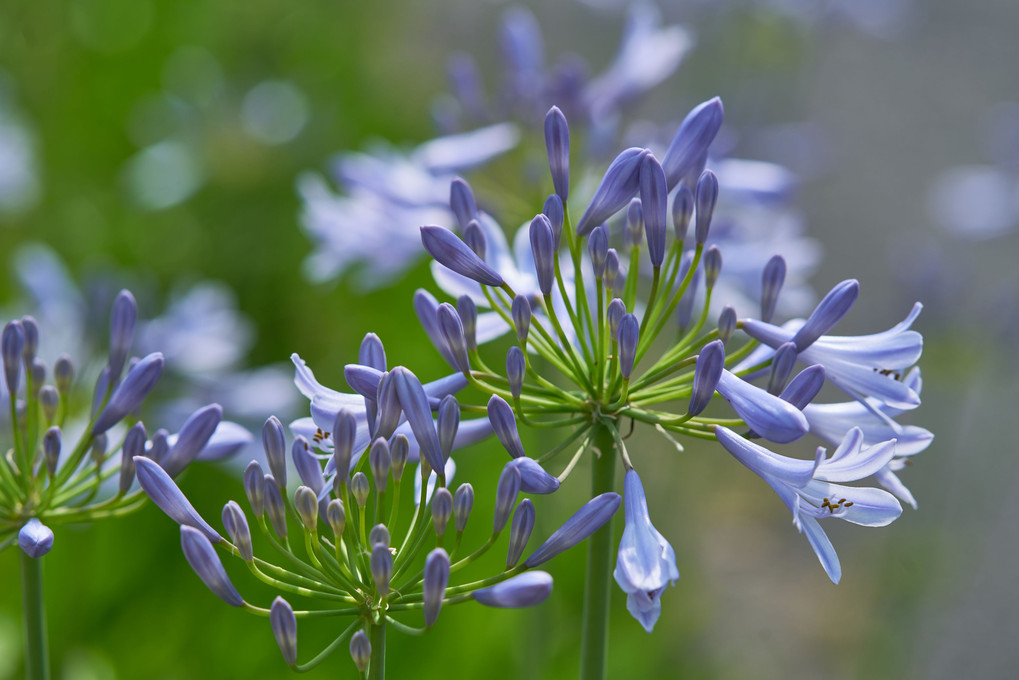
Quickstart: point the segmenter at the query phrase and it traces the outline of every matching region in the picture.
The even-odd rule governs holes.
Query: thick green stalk
[[[613,559],[613,535],[611,520],[588,539],[588,559],[585,582],[581,678],[585,680],[603,680],[606,676],[610,582]],[[592,479],[592,497],[614,490],[616,455],[614,440],[611,430],[603,426],[597,426],[594,443],[600,454],[593,460]]]
[[[18,551],[20,556],[26,653],[25,660],[25,677],[29,680],[46,680],[50,677],[46,628],[42,582],[42,559],[30,557],[22,551]]]
[[[370,633],[371,653],[368,675],[369,680],[384,680],[385,676],[386,634],[386,623],[384,618],[376,625],[372,625]]]

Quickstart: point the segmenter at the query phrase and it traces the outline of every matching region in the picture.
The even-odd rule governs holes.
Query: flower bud
[[[668,193],[664,171],[656,158],[649,153],[643,159],[640,171],[640,194],[648,246],[648,253],[653,267],[659,268],[664,260],[667,228]]]
[[[444,597],[450,574],[450,560],[448,554],[440,547],[431,551],[426,558],[423,577],[423,590],[424,616],[426,627],[434,624],[438,617]]]
[[[525,455],[519,436],[515,418],[512,408],[504,399],[497,395],[491,395],[487,407],[488,418],[500,442],[513,459]]]
[[[54,379],[58,392],[65,397],[69,391],[74,375],[73,363],[71,359],[68,355],[64,354],[59,356],[54,366]]]
[[[246,518],[241,508],[236,502],[231,500],[224,506],[222,514],[222,521],[225,529],[231,540],[237,548],[242,559],[250,563],[253,559],[253,549],[250,531]]]
[[[271,416],[265,421],[262,432],[262,442],[271,475],[281,487],[285,488],[287,484],[286,446],[285,435],[282,424],[276,416]]]
[[[162,465],[166,457],[169,450],[168,432],[164,429],[160,428],[152,436],[150,443],[147,457]]]
[[[134,456],[144,456],[147,434],[143,423],[137,422],[127,433],[121,448],[121,466],[118,491],[122,496],[128,492],[134,480],[135,472]]]
[[[472,598],[486,606],[500,608],[521,608],[537,605],[544,601],[551,593],[553,582],[551,575],[542,571],[523,573],[490,587],[478,590],[472,593]]]
[[[476,337],[477,327],[477,309],[473,299],[466,295],[462,295],[457,299],[456,310],[462,325],[463,333],[465,339],[467,351],[472,352],[477,351],[477,341]]]
[[[778,443],[787,443],[797,440],[808,431],[809,427],[806,417],[800,411],[781,399],[749,383],[727,371],[723,370],[716,389],[750,428],[770,441]]]
[[[106,431],[139,406],[160,377],[164,362],[163,355],[157,352],[145,357],[129,370],[125,378],[114,390],[101,414],[97,417],[91,434],[96,435]],[[10,390],[13,395],[16,390]]]
[[[289,603],[281,597],[277,595],[270,608],[270,624],[275,638],[285,663],[292,668],[296,666],[297,656],[297,626],[296,617]]]
[[[45,555],[51,550],[54,538],[53,531],[34,516],[28,520],[19,531],[18,540],[19,547],[30,557],[36,559]]]
[[[773,355],[767,390],[770,394],[779,395],[785,388],[796,362],[797,354],[795,344],[788,342],[779,346]]]
[[[436,261],[452,271],[484,285],[493,286],[501,286],[504,282],[502,277],[486,263],[457,236],[445,228],[436,226],[421,226],[420,231],[423,245]]]
[[[516,502],[520,487],[520,476],[517,469],[508,464],[503,469],[497,486],[494,516],[494,534],[500,533],[504,527]]]
[[[531,309],[530,304],[526,297],[522,295],[517,295],[514,299],[511,306],[511,314],[518,338],[519,342],[522,344],[526,343],[531,319]]]
[[[734,308],[730,306],[725,306],[719,316],[718,325],[718,337],[725,345],[735,332],[737,325],[737,316]]]
[[[454,360],[454,367],[467,376],[470,372],[470,367],[464,330],[459,316],[455,308],[450,303],[443,303],[438,306],[436,322],[446,346]]]
[[[403,367],[395,367],[391,373],[394,377],[400,403],[420,449],[421,457],[427,460],[440,476],[444,473],[445,461],[434,425],[427,396],[420,382],[412,372]]]
[[[603,277],[605,268],[608,248],[608,238],[604,226],[598,226],[592,229],[588,238],[588,250],[592,265],[593,272],[596,279],[600,279]]]
[[[314,490],[307,486],[301,485],[296,489],[294,497],[294,508],[307,532],[315,532],[317,529],[318,507],[318,499]]]
[[[404,434],[397,434],[390,440],[390,460],[391,470],[394,481],[399,481],[402,477],[407,462],[409,457],[409,440]]]
[[[209,441],[222,419],[222,408],[217,404],[211,404],[195,411],[182,426],[174,443],[170,448],[161,464],[171,477],[175,476],[196,458]]]
[[[288,529],[286,519],[286,510],[280,487],[271,474],[266,474],[264,478],[264,509],[275,532],[280,539],[285,540],[288,534]]]
[[[367,670],[371,656],[371,646],[368,637],[363,630],[359,630],[352,636],[349,647],[351,656],[355,665],[359,672],[363,673]]]
[[[378,392],[379,418],[375,436],[387,438],[391,436],[400,422],[402,411],[401,403],[397,392],[395,378],[392,372],[386,372],[379,381]],[[443,339],[443,345],[448,355],[450,349]]]
[[[392,554],[388,546],[378,543],[371,548],[370,566],[370,570],[378,593],[383,597],[388,596],[393,569]]]
[[[722,260],[721,253],[717,246],[712,245],[705,251],[704,258],[704,266],[705,284],[708,289],[712,289],[719,276],[722,266]]]
[[[460,407],[454,395],[447,395],[440,401],[437,417],[436,428],[440,446],[444,459],[448,458],[452,450],[457,431],[460,423]]]
[[[768,262],[764,268],[762,278],[761,321],[770,322],[774,314],[779,294],[783,285],[786,273],[786,263],[782,255],[774,255]]]
[[[672,217],[674,232],[677,240],[681,242],[685,240],[690,222],[692,218],[694,210],[694,197],[689,187],[683,185],[677,191],[673,201],[672,212]]]
[[[561,243],[561,238],[565,214],[563,202],[557,194],[552,194],[546,200],[543,206],[542,213],[548,218],[553,236],[553,244],[554,250],[558,253]]]
[[[649,152],[645,149],[633,147],[622,151],[610,164],[597,189],[587,209],[577,224],[577,236],[585,236],[596,226],[604,222],[629,203],[639,189],[641,164],[643,159]]]
[[[359,348],[358,363],[365,366],[368,366],[382,372],[386,371],[386,357],[384,347],[379,337],[374,333],[369,332],[365,335]]]
[[[51,476],[55,474],[59,460],[62,442],[62,434],[59,427],[53,426],[48,429],[43,438],[43,448],[45,464],[49,475]]]
[[[530,241],[537,279],[542,295],[550,297],[554,280],[554,270],[556,254],[554,247],[554,240],[549,219],[542,214],[538,214],[531,222],[529,230]]]
[[[435,491],[431,503],[432,516],[435,532],[440,539],[445,533],[448,522],[452,514],[453,506],[453,499],[451,494],[444,486]]]
[[[371,469],[376,490],[381,493],[386,491],[391,462],[389,446],[386,440],[380,437],[373,442],[369,451],[369,465]]]
[[[487,245],[486,238],[478,220],[472,218],[463,231],[463,240],[474,253],[480,258],[484,260],[486,256]]]
[[[59,405],[60,397],[56,388],[51,385],[46,385],[41,387],[39,394],[39,398],[43,411],[44,418],[47,424],[52,423],[55,417],[57,408]]]
[[[310,445],[304,436],[299,435],[294,439],[291,449],[291,456],[300,478],[304,485],[308,486],[315,495],[319,494],[325,486],[321,465],[310,449]]]
[[[511,346],[507,353],[506,366],[506,373],[510,391],[514,399],[519,399],[521,394],[526,371],[526,359],[523,352],[519,346]]]
[[[618,253],[615,248],[608,248],[606,255],[606,259],[605,268],[603,274],[603,282],[606,289],[611,293],[619,276],[619,272],[620,262]]]
[[[110,319],[110,344],[108,365],[114,384],[118,381],[133,340],[138,311],[136,302],[132,294],[127,290],[121,290],[114,301]]]
[[[32,383],[31,386],[33,398],[38,398],[41,389],[46,378],[46,363],[41,359],[37,358],[33,358],[30,365],[31,367],[30,371]]]
[[[366,476],[361,472],[356,472],[350,482],[350,489],[359,508],[363,509],[366,505],[370,490],[369,482]]]
[[[535,512],[533,504],[530,500],[525,498],[517,507],[512,519],[506,566],[507,570],[516,565],[529,539],[535,523]]]
[[[16,398],[17,392],[19,387],[22,362],[22,357],[25,341],[24,331],[22,323],[16,320],[6,323],[0,336],[0,351],[3,363],[7,388],[12,400]]]
[[[793,337],[792,341],[796,347],[797,351],[802,351],[811,345],[815,341],[834,327],[845,315],[854,303],[859,293],[859,283],[854,279],[849,279],[837,284],[821,301]]]
[[[332,435],[334,450],[333,456],[336,478],[342,483],[347,483],[349,476],[349,469],[356,437],[356,419],[352,413],[345,409],[340,409],[335,417]]]
[[[509,465],[515,468],[520,476],[520,491],[523,493],[544,495],[553,493],[560,487],[559,479],[545,471],[538,462],[525,456],[511,460]]]
[[[222,538],[199,514],[166,472],[154,461],[143,456],[136,456],[134,460],[138,482],[150,499],[166,514],[178,524],[191,526],[203,532],[211,541],[220,542]]]
[[[346,522],[346,516],[343,501],[334,497],[327,505],[325,514],[326,518],[337,541],[339,541],[344,531]]]
[[[618,340],[618,328],[619,324],[626,312],[625,303],[619,298],[613,298],[607,307],[606,313],[611,337],[614,341]]]
[[[724,110],[720,98],[715,97],[700,104],[691,111],[682,122],[664,157],[663,166],[667,179],[667,186],[670,191],[686,176],[701,163],[700,159],[706,155],[709,147],[721,127],[724,116]]]
[[[696,212],[695,217],[695,237],[697,245],[702,245],[706,242],[714,209],[717,201],[718,193],[718,180],[714,173],[709,170],[705,170],[698,180],[695,195]]]
[[[587,538],[610,520],[621,504],[621,496],[611,491],[595,497],[589,501],[557,530],[524,563],[529,569],[545,562]]]
[[[368,546],[373,549],[376,545],[380,544],[387,548],[389,548],[391,544],[391,537],[388,528],[383,524],[377,524],[370,530],[368,538]]]
[[[452,180],[450,188],[450,206],[457,219],[458,224],[461,230],[465,229],[469,222],[477,217],[477,208],[475,199],[472,190],[464,179],[457,177]]]
[[[802,411],[811,402],[823,386],[825,378],[825,369],[820,365],[815,364],[806,368],[791,380],[785,390],[780,394],[780,398]]]
[[[39,338],[39,327],[37,321],[31,316],[26,316],[21,319],[22,328],[24,335],[24,343],[22,351],[22,358],[26,366],[33,365],[38,350]]]
[[[239,607],[243,606],[243,600],[230,580],[208,537],[200,531],[190,526],[184,525],[180,529],[182,550],[189,564],[202,581],[213,593],[232,606]]]
[[[243,475],[243,484],[246,495],[255,518],[257,519],[261,518],[264,512],[265,490],[265,480],[260,465],[256,460],[252,460],[245,469]]]
[[[724,346],[720,340],[715,340],[702,348],[697,358],[691,396],[688,408],[688,414],[694,416],[699,415],[710,402],[714,394],[725,363],[725,357]]]
[[[546,114],[544,126],[546,149],[555,192],[565,204],[568,198],[569,188],[569,128],[565,117],[558,107],[554,106]]]
[[[455,529],[459,534],[464,531],[474,504],[474,491],[472,485],[468,483],[463,483],[458,488],[453,497],[453,512]]]
[[[638,247],[643,240],[644,230],[643,206],[640,198],[633,198],[630,202],[627,211],[627,215],[626,232],[629,244],[634,247]]]
[[[624,379],[629,379],[633,369],[639,338],[639,323],[633,313],[626,313],[621,319],[617,330],[619,365],[620,372]]]

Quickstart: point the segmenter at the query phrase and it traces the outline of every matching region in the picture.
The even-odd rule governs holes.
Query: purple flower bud
[[[500,286],[504,283],[502,277],[484,262],[481,258],[453,233],[444,228],[436,226],[422,226],[420,230],[423,245],[436,261],[454,272],[485,285],[492,286]]]
[[[94,436],[106,431],[139,406],[145,397],[155,385],[161,373],[164,362],[163,355],[157,352],[148,355],[131,368],[122,382],[116,387],[102,412],[96,420],[92,430]]]
[[[370,570],[378,593],[383,597],[388,596],[393,569],[392,554],[387,546],[381,544],[377,544],[372,547],[370,561]]]
[[[626,313],[620,320],[617,331],[619,362],[620,372],[624,379],[629,379],[633,369],[639,338],[639,323],[633,313]]]
[[[357,424],[354,415],[345,409],[340,409],[335,417],[332,435],[334,447],[333,459],[337,477],[342,483],[346,483],[349,478],[349,469],[356,437]]]
[[[355,364],[346,364],[343,369],[344,377],[349,386],[357,393],[373,401],[377,400],[379,384],[385,371],[367,365]]]
[[[265,490],[265,482],[261,467],[256,460],[252,460],[245,469],[243,475],[243,486],[251,508],[256,519],[261,518],[264,512]]]
[[[562,231],[565,215],[563,200],[556,194],[552,194],[545,201],[542,212],[548,219],[552,230],[554,243],[554,249],[557,253],[560,248]]]
[[[446,395],[441,401],[438,410],[436,428],[441,450],[444,458],[448,458],[453,447],[454,441],[460,422],[460,407],[454,395]]]
[[[230,580],[208,537],[200,531],[184,524],[181,528],[181,543],[184,554],[189,564],[206,586],[216,595],[231,606],[240,607],[245,603]]]
[[[519,436],[515,418],[512,408],[504,399],[497,395],[492,395],[487,406],[487,412],[489,420],[498,439],[503,446],[514,459],[525,455]]]
[[[424,618],[426,626],[432,626],[437,620],[448,583],[450,574],[450,560],[448,554],[440,547],[431,551],[426,558],[423,577],[423,588]]]
[[[20,321],[14,320],[6,324],[0,337],[0,351],[3,361],[6,383],[9,393],[14,400],[20,383],[20,376],[23,350],[25,342],[23,325]]]
[[[93,394],[92,407],[91,413],[93,417],[96,417],[111,386],[109,368],[108,366],[102,369],[96,382]]]
[[[284,487],[287,483],[286,445],[285,436],[282,424],[276,416],[271,416],[265,421],[262,432],[262,442],[270,472],[278,483]]]
[[[520,608],[534,606],[543,602],[551,593],[553,582],[551,575],[542,571],[535,572],[525,572],[496,585],[476,591],[472,594],[473,599],[486,606],[500,608]]]
[[[477,217],[477,205],[472,190],[464,179],[457,177],[452,180],[450,188],[450,206],[457,220],[459,226],[461,230],[465,229],[468,223]]]
[[[512,459],[509,465],[516,469],[521,479],[520,490],[523,493],[544,495],[553,493],[561,486],[558,478],[546,472],[538,462],[525,456]]]
[[[462,373],[466,375],[470,373],[467,345],[461,320],[454,307],[448,303],[443,303],[438,306],[436,322],[448,349],[454,360],[455,367]]]
[[[564,203],[568,200],[569,188],[569,131],[567,121],[564,115],[558,107],[553,106],[546,115],[544,124],[545,140],[551,175],[556,193]]]
[[[703,261],[704,265],[705,285],[709,290],[713,288],[721,271],[722,265],[722,258],[721,253],[717,246],[712,245],[706,250]]]
[[[529,232],[531,246],[539,288],[544,296],[550,296],[554,279],[554,269],[556,253],[554,249],[554,240],[549,219],[542,214],[538,214],[531,222]]]
[[[137,304],[132,294],[127,290],[121,290],[114,301],[110,321],[110,339],[109,362],[110,373],[115,383],[118,381],[133,340],[134,332],[137,319]]]
[[[782,255],[774,255],[764,267],[762,279],[761,321],[770,322],[774,314],[779,294],[783,285],[786,273],[786,263]]]
[[[30,557],[36,559],[45,555],[51,550],[54,538],[53,531],[34,516],[28,520],[19,531],[18,540],[19,547]]]
[[[643,239],[644,227],[643,206],[640,198],[633,198],[630,202],[627,211],[627,219],[626,232],[628,237],[628,241],[633,247],[638,247]]]
[[[402,477],[407,462],[409,457],[409,440],[404,434],[396,434],[390,441],[390,461],[392,474],[395,481],[399,481]]]
[[[463,240],[476,255],[483,260],[485,260],[487,248],[486,238],[478,220],[472,219],[463,230]]]
[[[677,191],[673,201],[672,212],[672,217],[675,236],[678,241],[684,241],[694,212],[694,197],[689,187],[683,185]]]
[[[355,665],[359,672],[363,673],[367,670],[371,656],[371,645],[367,636],[363,630],[359,630],[352,636],[349,647],[351,656]]]
[[[523,352],[519,346],[511,346],[507,353],[506,366],[506,373],[510,391],[514,399],[519,399],[521,394],[526,371],[526,359]]]
[[[698,355],[688,412],[692,417],[701,413],[713,397],[725,363],[725,354],[723,344],[719,339],[704,346]]]
[[[72,360],[68,355],[64,354],[59,356],[54,366],[54,380],[58,390],[61,395],[67,395],[74,376],[74,369]]]
[[[281,597],[277,595],[270,608],[270,624],[278,646],[286,664],[291,667],[296,666],[297,658],[297,626],[296,617],[290,604]]]
[[[665,241],[667,229],[668,193],[664,171],[656,158],[649,153],[643,159],[640,171],[640,193],[649,255],[652,265],[657,268],[661,266],[665,253]]]
[[[247,521],[242,509],[236,502],[231,500],[224,506],[222,514],[222,521],[225,529],[231,540],[235,544],[242,559],[248,562],[253,561],[253,549],[250,531]]]
[[[606,256],[605,268],[603,274],[603,282],[606,289],[612,291],[618,278],[620,263],[618,252],[615,248],[608,248]]]
[[[718,325],[718,337],[725,345],[735,332],[737,325],[737,316],[734,308],[730,306],[725,306],[719,316]]]
[[[590,233],[588,240],[588,249],[591,260],[593,272],[596,279],[601,279],[604,274],[606,263],[608,247],[608,239],[604,226],[596,226]]]
[[[346,521],[346,516],[343,501],[339,499],[335,498],[330,500],[326,507],[325,518],[338,542],[344,532]]]
[[[586,236],[595,226],[604,222],[629,203],[640,187],[640,169],[644,157],[649,154],[647,149],[633,147],[623,151],[612,161],[594,194],[590,204],[577,225],[577,236]]]
[[[696,186],[695,201],[696,208],[695,221],[695,237],[697,245],[702,245],[706,242],[714,209],[716,204],[719,190],[717,177],[709,169],[701,174]]]
[[[520,488],[520,476],[516,468],[508,464],[503,469],[498,482],[496,494],[494,517],[494,534],[500,533],[504,527],[514,507]]]
[[[801,411],[814,399],[824,384],[825,372],[823,366],[816,364],[806,368],[790,381],[788,385],[780,394],[780,398],[788,402]]]
[[[767,390],[770,394],[778,395],[783,391],[795,365],[797,354],[795,345],[790,341],[779,346],[773,355],[771,368]]]
[[[307,486],[301,485],[296,489],[294,497],[294,508],[306,531],[313,532],[317,531],[318,508],[318,500],[317,495],[314,490]]]
[[[618,339],[618,328],[619,324],[626,312],[625,303],[619,298],[614,298],[607,307],[606,313],[611,337],[614,341]]]
[[[54,420],[60,399],[59,393],[56,388],[51,385],[45,385],[40,388],[39,397],[40,403],[43,409],[44,417],[46,422],[50,423]]]
[[[388,528],[383,524],[377,524],[369,531],[368,542],[369,547],[373,547],[378,544],[380,544],[387,548],[389,548],[391,544],[391,537]]]
[[[384,347],[379,337],[374,333],[366,333],[359,348],[359,364],[371,367],[383,373],[386,369],[386,357]]]
[[[446,528],[453,511],[453,498],[449,491],[444,487],[439,487],[434,493],[431,503],[431,508],[434,528],[437,536],[440,538],[444,536]]]
[[[511,526],[507,557],[506,568],[509,569],[516,565],[531,535],[535,521],[535,512],[533,504],[529,499],[525,499],[519,503],[513,516]]]
[[[363,510],[366,505],[370,490],[370,484],[365,474],[361,472],[356,472],[351,479],[350,486],[350,490],[359,508]]]
[[[698,167],[701,158],[705,156],[711,143],[722,125],[724,114],[722,103],[718,96],[700,104],[689,113],[681,124],[664,157],[663,166],[668,182],[668,187],[670,191],[692,170]]]
[[[400,422],[401,414],[403,410],[397,390],[397,385],[395,377],[392,372],[387,372],[380,380],[378,389],[377,400],[379,407],[379,418],[375,435],[387,438],[391,436]],[[443,341],[448,355],[448,346]]]
[[[182,426],[175,442],[168,452],[161,464],[170,476],[174,477],[195,459],[208,442],[222,419],[222,408],[217,404],[211,404],[195,411]]]
[[[859,283],[854,279],[849,279],[838,284],[824,297],[792,339],[798,351],[802,351],[811,345],[815,341],[834,327],[845,315],[854,303],[859,293]]]
[[[477,309],[473,299],[466,295],[458,297],[456,306],[456,310],[462,325],[463,333],[465,339],[467,351],[472,352],[477,350],[476,330],[477,328]]]
[[[48,429],[43,438],[43,448],[45,464],[49,475],[51,476],[55,474],[59,460],[62,443],[62,434],[59,427],[53,426]]]
[[[169,449],[169,444],[168,440],[169,434],[165,429],[160,428],[152,436],[148,449],[148,458],[161,465],[167,456]]]
[[[118,490],[121,495],[126,494],[132,485],[135,474],[135,468],[134,457],[144,455],[147,436],[143,423],[138,422],[128,431],[121,449],[121,467]]]
[[[808,431],[809,426],[805,416],[800,411],[781,399],[745,381],[724,369],[716,389],[750,428],[768,440],[778,443],[787,443],[797,440]]]
[[[37,321],[31,316],[26,316],[21,319],[22,328],[24,335],[24,343],[22,351],[22,355],[25,365],[32,365],[36,357],[39,341],[39,327]]]
[[[434,425],[426,394],[420,382],[412,372],[403,367],[396,367],[390,374],[394,379],[400,403],[420,447],[421,454],[440,476],[444,469],[445,461]]]
[[[379,437],[373,442],[369,451],[369,463],[377,491],[382,492],[386,490],[391,463],[390,454],[388,443],[384,438]]]
[[[134,460],[138,482],[150,499],[174,521],[181,525],[191,526],[199,530],[213,542],[219,542],[223,539],[198,513],[166,472],[154,461],[143,456],[136,456]]]
[[[291,456],[300,478],[304,485],[309,486],[315,495],[319,494],[325,486],[321,465],[318,460],[312,453],[307,439],[300,434],[294,439],[291,449]]]
[[[474,493],[472,485],[468,483],[463,483],[458,488],[454,495],[453,502],[453,512],[455,529],[459,533],[464,531],[474,504]]]
[[[511,306],[511,314],[518,338],[519,342],[522,344],[526,343],[531,319],[531,309],[530,304],[526,297],[522,295],[517,295],[514,299]]]
[[[279,484],[272,475],[264,475],[264,506],[266,514],[275,532],[280,539],[285,540],[288,534],[288,529],[286,519],[286,509]]]
[[[621,495],[609,491],[591,499],[555,532],[524,563],[530,569],[545,562],[584,540],[609,521],[621,504]]]
[[[30,372],[31,376],[33,397],[37,397],[46,379],[46,363],[41,359],[37,358],[33,358],[30,363]],[[25,347],[28,347],[27,341]]]

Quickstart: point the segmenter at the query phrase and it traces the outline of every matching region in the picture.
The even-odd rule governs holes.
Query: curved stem
[[[48,654],[48,647],[43,596],[42,573],[42,564],[40,559],[31,557],[19,550],[22,586],[23,614],[24,621],[26,653],[25,660],[25,676],[27,680],[47,680],[50,676]]]
[[[585,583],[581,675],[582,680],[603,680],[606,676],[610,576],[612,568],[613,536],[611,520],[590,537],[588,543],[588,559]],[[594,442],[600,454],[593,460],[592,477],[592,497],[613,490],[616,465],[614,436],[609,428],[602,425],[596,428]]]

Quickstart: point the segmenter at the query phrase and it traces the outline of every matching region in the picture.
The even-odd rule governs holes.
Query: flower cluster
[[[760,313],[742,318],[725,300],[713,300],[723,266],[723,250],[709,241],[719,186],[715,173],[705,168],[710,145],[722,123],[722,104],[716,97],[690,111],[661,160],[647,148],[628,148],[613,160],[579,220],[571,221],[569,206],[569,131],[565,116],[554,106],[545,117],[546,142],[554,192],[515,240],[516,258],[508,258],[497,227],[477,208],[470,188],[462,179],[453,181],[450,203],[462,236],[440,226],[421,226],[421,242],[435,260],[433,270],[440,287],[459,295],[455,307],[419,290],[415,304],[420,320],[439,352],[471,385],[491,395],[488,407],[492,423],[511,456],[519,456],[516,424],[574,429],[545,461],[579,441],[579,448],[557,479],[564,480],[585,451],[596,450],[593,491],[611,491],[617,451],[625,469],[625,524],[614,576],[628,596],[628,609],[649,632],[659,615],[662,590],[679,577],[673,550],[651,523],[643,488],[625,444],[627,420],[650,424],[682,447],[677,436],[715,441],[769,484],[792,511],[795,526],[807,536],[832,582],[840,580],[839,560],[818,521],[835,517],[866,526],[886,525],[902,513],[897,497],[916,504],[895,473],[933,438],[928,430],[895,422],[896,415],[919,405],[920,374],[913,366],[922,352],[922,336],[909,328],[922,308],[919,302],[904,321],[886,332],[852,338],[828,334],[855,302],[860,285],[852,279],[835,286],[806,319],[772,324],[788,268],[779,253],[760,253]],[[809,432],[838,447],[829,458],[822,446],[812,461],[775,454],[758,441],[789,445]],[[508,331],[516,338],[506,354],[504,371],[488,367],[477,346]],[[824,383],[844,391],[852,401],[827,404],[813,403]],[[870,477],[889,490],[843,485]],[[679,327],[675,340],[663,345],[657,339]],[[707,323],[715,302],[721,310],[713,327]],[[715,402],[727,402],[726,412],[715,413]],[[650,286],[640,278],[650,263]],[[624,243],[628,253],[609,244]]]
[[[76,409],[75,366],[69,355],[61,355],[50,370],[38,355],[40,328],[32,316],[8,322],[0,335],[10,430],[10,452],[0,459],[0,551],[16,541],[26,554],[36,559],[51,550],[54,537],[51,525],[83,522],[121,515],[138,508],[146,499],[139,489],[132,490],[135,475],[134,456],[147,455],[159,461],[169,475],[177,475],[198,456],[217,457],[227,456],[246,442],[231,423],[222,421],[222,409],[215,403],[196,410],[176,434],[160,428],[149,435],[136,414],[163,372],[164,356],[157,352],[128,361],[135,332],[137,308],[133,295],[125,289],[115,299],[111,315],[109,356],[95,384],[90,413],[79,415]]]
[[[268,618],[286,664],[300,671],[314,667],[347,640],[356,668],[380,678],[386,627],[415,635],[434,625],[443,607],[472,600],[491,607],[528,607],[542,602],[552,590],[552,576],[535,568],[591,535],[611,518],[622,502],[618,494],[608,492],[590,500],[531,554],[522,560],[535,523],[535,507],[529,498],[518,501],[519,494],[543,494],[558,489],[559,481],[523,455],[505,466],[498,480],[491,534],[483,544],[468,553],[461,546],[476,498],[472,484],[462,483],[453,490],[451,450],[499,429],[496,418],[460,423],[460,406],[452,393],[467,384],[459,375],[424,385],[405,367],[388,368],[381,340],[369,333],[362,344],[358,363],[347,366],[345,374],[358,394],[342,394],[321,386],[298,356],[296,382],[311,401],[312,417],[294,423],[289,462],[301,481],[292,492],[288,488],[287,442],[282,424],[273,416],[265,422],[262,437],[269,473],[253,460],[242,475],[248,503],[268,549],[274,551],[277,559],[256,557],[248,516],[234,500],[224,506],[222,518],[226,539],[203,519],[161,466],[142,455],[134,458],[143,490],[181,527],[182,548],[190,565],[212,592],[231,605]],[[255,576],[291,599],[295,596],[329,608],[296,609],[281,595],[266,609],[246,602],[232,584],[214,548],[218,547],[241,559]],[[333,642],[305,663],[298,664],[297,618],[339,617],[351,620]],[[509,524],[504,571],[478,580],[458,579],[462,570],[494,547]],[[410,519],[401,519],[401,498],[410,489],[414,507]]]

